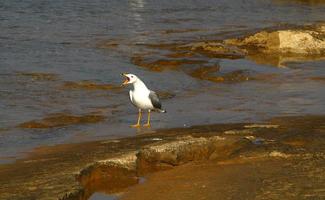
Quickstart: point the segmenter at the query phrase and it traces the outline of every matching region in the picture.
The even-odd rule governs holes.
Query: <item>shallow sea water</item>
[[[132,64],[131,57],[136,54],[157,51],[146,47],[142,44],[154,44],[230,38],[240,36],[244,33],[270,27],[303,25],[310,24],[324,20],[325,7],[323,3],[278,0],[250,1],[238,0],[170,1],[124,0],[102,1],[98,0],[88,1],[32,1],[2,0],[0,6],[0,163],[13,161],[38,146],[131,136],[153,131],[159,128],[183,127],[201,124],[259,121],[265,120],[273,116],[284,115],[325,114],[324,103],[325,99],[324,80],[312,80],[311,77],[325,77],[324,61],[293,63],[288,64],[284,67],[279,67],[268,64],[260,64],[248,59],[231,60],[227,59],[209,59],[209,62],[217,62],[223,72],[239,69],[262,74],[276,74],[275,78],[264,81],[250,81],[234,83],[213,83],[192,78],[181,70],[168,70],[157,72]],[[153,114],[152,129],[135,130],[127,127],[136,121],[137,111],[128,101],[128,88],[113,90],[100,90],[63,87],[68,82],[90,81],[97,84],[105,84],[120,85],[123,79],[119,74],[123,72],[138,74],[151,89],[172,94],[172,98],[162,98],[163,105],[168,110],[168,114]],[[40,120],[56,113],[65,113],[73,115],[84,115],[92,113],[104,116],[106,120],[96,123],[83,123],[67,126],[44,129],[33,129],[19,128],[20,124],[34,120]],[[100,43],[113,42],[112,48],[99,48]]]

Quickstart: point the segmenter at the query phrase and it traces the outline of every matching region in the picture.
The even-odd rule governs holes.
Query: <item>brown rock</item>
[[[174,166],[180,165],[191,161],[200,160],[216,159],[229,156],[230,154],[239,149],[248,144],[247,142],[241,143],[238,142],[238,139],[234,140],[231,138],[225,138],[218,136],[207,138],[199,137],[201,138],[196,138],[189,136],[185,137],[180,137],[175,141],[163,144],[151,145],[140,150],[137,154],[137,170],[138,174],[143,174],[160,170],[170,169]]]
[[[33,72],[18,72],[17,74],[18,76],[22,76],[31,77],[33,81],[53,81],[58,80],[58,76],[57,74],[49,73]]]
[[[225,40],[225,44],[238,46],[245,49],[261,51],[267,53],[295,54],[318,55],[324,55],[325,51],[325,30],[323,25],[312,29],[313,30],[305,30],[301,29],[295,30],[281,30],[270,32],[263,31],[247,37],[240,39],[233,39]]]
[[[93,123],[97,123],[102,121],[106,118],[105,117],[100,115],[92,115],[92,114],[81,116],[70,115],[62,113],[58,113],[50,116],[44,118],[44,119],[37,121],[31,121],[23,123],[18,126],[21,128],[31,128],[29,129],[40,128],[40,129],[49,128],[60,127],[69,125],[78,124]]]
[[[222,58],[235,59],[242,58],[245,56],[246,52],[233,46],[229,46],[219,42],[199,42],[195,43],[192,43],[184,45],[178,46],[178,49],[187,49],[191,51],[197,52],[209,57],[218,58]]]
[[[90,165],[81,171],[77,177],[77,179],[81,184],[84,189],[82,195],[75,195],[80,197],[80,199],[88,199],[95,191],[99,192],[102,191],[106,193],[115,193],[119,192],[128,187],[134,185],[138,183],[139,179],[136,175],[136,171],[135,162],[136,159],[135,152],[130,152],[122,156],[100,161]]]
[[[135,56],[131,58],[131,62],[136,65],[146,68],[152,71],[160,72],[166,70],[179,70],[180,67],[187,65],[192,65],[203,64],[207,62],[208,61],[200,60],[180,59],[172,59],[174,60],[168,59],[160,59],[153,61],[146,61],[144,57],[140,56]]]
[[[67,83],[66,81],[62,87],[64,89],[76,89],[93,90],[117,90],[121,88],[122,87],[110,84],[101,84],[95,83],[91,81],[87,81],[75,82],[68,81]]]

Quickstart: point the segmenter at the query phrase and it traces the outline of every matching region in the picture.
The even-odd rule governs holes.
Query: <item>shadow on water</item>
[[[117,193],[113,194],[105,193],[103,192],[108,192],[111,190],[98,191],[99,188],[96,188],[95,192],[87,199],[90,200],[118,200],[121,194]],[[141,177],[140,176],[137,184],[143,184],[145,182],[145,178]],[[133,184],[128,185],[131,186],[135,184]]]
[[[88,169],[90,172],[82,172],[82,175],[79,176],[78,179],[81,184],[85,189],[82,198],[85,200],[94,198],[93,195],[99,195],[95,193],[99,193],[112,194],[122,192],[126,188],[139,183],[140,179],[136,175],[134,171],[130,171],[126,169],[111,166],[107,167],[103,166],[97,166],[99,167],[94,166],[92,169]],[[110,198],[114,198],[114,196],[107,196]]]

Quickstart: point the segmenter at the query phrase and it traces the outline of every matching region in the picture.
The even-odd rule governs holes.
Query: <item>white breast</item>
[[[130,95],[130,99],[132,103],[132,104],[141,109],[152,109],[154,108],[149,98],[149,92],[151,91],[139,90],[130,90],[129,95]]]

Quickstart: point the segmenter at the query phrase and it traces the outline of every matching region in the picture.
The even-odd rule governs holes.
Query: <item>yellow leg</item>
[[[150,115],[151,111],[149,109],[148,112],[148,117],[146,125],[145,123],[144,126],[149,127],[150,127]]]
[[[137,124],[133,125],[130,126],[132,127],[136,127],[134,128],[140,127],[140,123],[142,115],[142,112],[140,108],[139,110]]]

